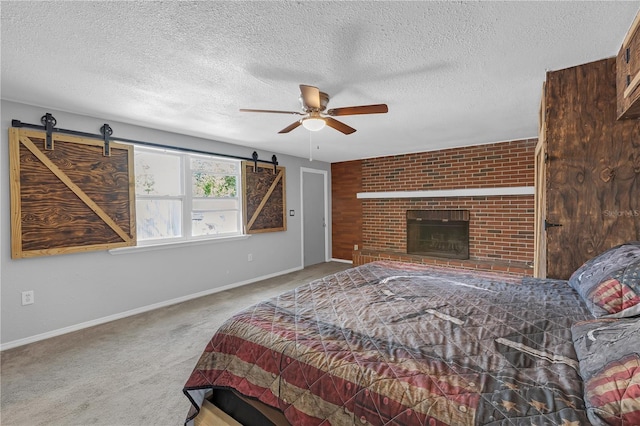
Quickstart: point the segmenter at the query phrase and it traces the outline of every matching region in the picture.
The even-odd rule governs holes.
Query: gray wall
[[[252,235],[248,239],[171,248],[151,251],[136,251],[115,255],[105,251],[11,260],[11,248],[8,133],[12,118],[27,123],[39,124],[41,116],[48,112],[53,114],[60,128],[99,133],[99,129],[106,121],[114,130],[114,136],[200,150],[250,157],[254,149],[134,126],[116,122],[15,103],[3,100],[1,105],[2,137],[0,152],[1,175],[0,198],[0,214],[1,344],[4,349],[160,306],[216,291],[217,288],[233,286],[288,272],[302,268],[300,208],[300,167],[330,171],[330,164],[275,153],[281,166],[286,167],[286,209],[297,211],[294,217],[287,217],[287,231]],[[21,306],[21,291],[35,290],[35,304]],[[270,159],[273,153],[258,150],[259,158]],[[247,261],[248,253],[253,254],[253,262]]]

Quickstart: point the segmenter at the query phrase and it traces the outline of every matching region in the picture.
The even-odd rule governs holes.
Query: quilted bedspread
[[[575,322],[593,318],[577,293],[562,280],[545,280],[391,262],[375,262],[324,277],[251,307],[233,316],[213,336],[184,387],[184,392],[194,404],[187,420],[194,418],[207,390],[229,388],[281,410],[292,425],[587,425],[582,384],[570,329]]]

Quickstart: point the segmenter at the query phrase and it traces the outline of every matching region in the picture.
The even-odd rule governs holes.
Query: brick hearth
[[[413,263],[429,265],[446,266],[468,269],[488,271],[521,275],[533,276],[533,265],[530,263],[510,261],[485,260],[477,259],[462,260],[435,258],[400,253],[366,250],[353,251],[353,265],[356,266],[375,261],[382,260],[398,261],[408,263]]]

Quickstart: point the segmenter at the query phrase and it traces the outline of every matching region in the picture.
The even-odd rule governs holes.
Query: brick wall
[[[537,139],[529,139],[444,150],[369,159],[362,160],[362,192],[448,189],[492,187],[532,186],[534,182],[534,153]]]
[[[473,263],[504,265],[515,263],[522,265],[533,262],[534,195],[518,195],[513,196],[476,196],[456,197],[364,199],[360,200],[362,212],[361,253],[355,253],[354,263],[358,263],[361,259],[392,254],[406,254],[406,209],[461,209],[470,210],[470,257]],[[333,210],[339,210],[346,205],[341,200],[348,198],[346,192],[351,191],[351,209],[357,192],[377,192],[534,186],[534,153],[537,139],[527,139],[476,146],[360,160],[361,174],[360,190],[353,185],[347,190],[344,183],[335,183],[338,187],[343,186],[339,198],[333,195]],[[342,163],[332,164],[332,182],[350,179],[340,172]],[[334,246],[342,244],[341,235],[333,233]]]

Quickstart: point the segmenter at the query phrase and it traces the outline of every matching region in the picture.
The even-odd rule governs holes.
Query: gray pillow
[[[579,293],[594,316],[616,318],[628,317],[640,315],[640,242],[630,242],[610,249],[588,261],[574,272],[569,280],[569,285]]]
[[[640,318],[634,319],[601,319],[576,323],[571,329],[574,346],[579,362],[580,374],[584,381],[584,399],[588,417],[593,425],[640,425]]]

